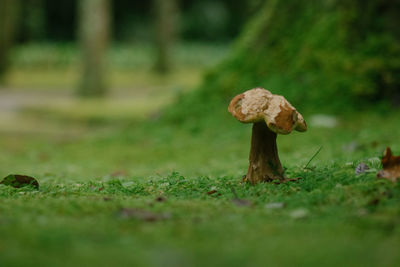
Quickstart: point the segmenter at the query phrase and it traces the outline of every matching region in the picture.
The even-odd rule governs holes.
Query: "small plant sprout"
[[[307,126],[305,121],[301,114],[282,96],[273,94],[269,91],[262,88],[256,88],[247,91],[234,97],[229,105],[228,110],[236,119],[243,123],[253,123],[251,145],[249,161],[250,162],[247,174],[243,179],[253,184],[261,182],[277,181],[282,182],[287,181],[286,177],[279,158],[276,141],[277,134],[288,134],[295,130],[302,132],[307,131]]]

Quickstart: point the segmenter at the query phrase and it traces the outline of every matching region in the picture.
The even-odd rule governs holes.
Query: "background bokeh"
[[[35,177],[41,186],[38,190],[0,185],[0,266],[69,266],[74,265],[117,266],[263,266],[267,264],[281,266],[399,266],[400,222],[400,185],[375,177],[381,166],[382,153],[388,145],[396,156],[400,154],[400,0],[151,0],[0,0],[0,178],[12,174],[25,174]],[[228,102],[237,94],[255,87],[263,87],[283,96],[303,115],[308,125],[308,132],[279,136],[277,142],[280,157],[287,177],[303,177],[297,183],[263,183],[253,186],[240,182],[248,167],[251,125],[238,123],[227,111]],[[370,168],[358,176],[354,172],[361,162]]]

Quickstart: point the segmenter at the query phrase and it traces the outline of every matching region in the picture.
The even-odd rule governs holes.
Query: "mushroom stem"
[[[267,126],[264,121],[253,124],[251,146],[249,160],[249,166],[247,174],[245,180],[253,184],[260,182],[266,182],[278,179],[281,181],[285,180],[284,170],[283,169],[278,155],[278,151],[276,142],[277,134],[271,131]]]

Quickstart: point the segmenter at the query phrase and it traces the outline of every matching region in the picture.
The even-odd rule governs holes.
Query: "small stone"
[[[310,212],[306,209],[302,208],[294,210],[290,213],[290,217],[294,219],[302,219],[307,217],[309,213]]]
[[[368,165],[364,163],[360,163],[355,169],[355,175],[359,175],[366,172],[366,171],[370,169]]]
[[[272,203],[267,203],[265,206],[266,209],[281,209],[285,207],[285,203],[281,202],[270,202]]]
[[[125,182],[122,182],[122,186],[126,188],[127,187],[129,187],[135,184],[133,183],[135,182],[129,181]]]
[[[312,127],[327,128],[333,128],[337,126],[338,124],[338,119],[334,116],[326,114],[315,114],[310,117],[310,125],[314,126]]]

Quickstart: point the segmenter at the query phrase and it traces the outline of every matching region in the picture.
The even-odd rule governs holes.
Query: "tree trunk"
[[[156,39],[157,58],[156,56],[155,68],[157,72],[164,74],[170,71],[173,65],[172,60],[172,49],[177,37],[178,11],[178,5],[177,0],[154,0],[154,5],[156,16],[156,32],[157,36]]]
[[[110,34],[111,9],[109,0],[79,0],[79,15],[80,13],[79,24],[80,28],[79,31],[80,43],[82,55],[82,65],[83,69],[80,86],[78,91],[79,95],[91,97],[104,95],[107,92],[105,62],[105,54],[108,46]]]
[[[269,130],[265,122],[259,122],[253,124],[251,145],[249,161],[249,166],[247,174],[245,179],[249,182],[253,184],[260,182],[266,182],[274,180],[284,181],[285,179],[284,171],[281,164],[278,154],[278,151],[276,142],[277,134]]]
[[[0,3],[0,81],[5,77],[3,77],[9,66],[9,52],[12,45],[16,30],[19,7],[19,0],[1,0]]]

